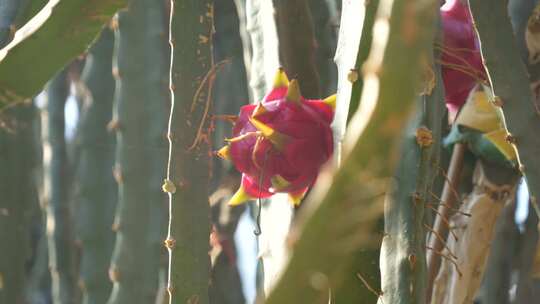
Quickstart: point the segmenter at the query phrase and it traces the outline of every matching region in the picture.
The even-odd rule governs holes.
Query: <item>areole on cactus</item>
[[[226,140],[228,144],[217,152],[219,157],[232,161],[238,171],[242,173],[241,186],[231,199],[228,204],[232,206],[238,205],[252,199],[269,197],[278,192],[288,193],[293,205],[298,205],[310,186],[314,183],[321,167],[330,157],[333,151],[333,137],[330,125],[333,120],[336,96],[333,95],[323,100],[317,99],[313,100],[302,97],[298,83],[296,79],[289,81],[283,69],[279,69],[275,77],[272,90],[257,104],[243,106],[233,128],[233,137]]]

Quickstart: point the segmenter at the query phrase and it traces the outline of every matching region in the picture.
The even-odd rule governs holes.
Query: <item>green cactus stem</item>
[[[48,1],[46,0],[4,0],[0,2],[0,49],[2,48],[12,40],[14,34],[20,27],[26,23],[43,8]]]
[[[530,87],[527,69],[520,56],[519,48],[517,48],[512,26],[508,17],[508,8],[506,2],[487,3],[483,1],[471,0],[470,7],[474,19],[481,43],[482,54],[485,65],[489,73],[490,82],[496,97],[495,103],[502,107],[507,128],[509,133],[508,140],[516,146],[519,154],[519,168],[522,174],[526,177],[533,203],[539,216],[540,212],[537,201],[540,196],[540,162],[537,157],[540,153],[540,110],[538,104],[533,95]],[[484,13],[489,10],[489,14]]]
[[[352,86],[350,94],[350,101],[348,111],[347,121],[349,121],[357,110],[358,109],[364,82],[363,81],[362,77],[355,76],[361,71],[362,66],[367,59],[370,51],[373,37],[373,24],[375,19],[376,11],[380,0],[374,0],[366,3],[365,6],[365,12],[363,24],[361,28],[361,35],[356,60],[353,68],[347,67],[343,67],[347,72],[348,80],[352,82]],[[351,35],[346,32],[347,26],[342,33],[345,35]],[[355,47],[353,44],[351,47]]]
[[[30,244],[30,233],[29,228],[33,205],[37,204],[37,196],[35,180],[33,172],[37,162],[36,148],[32,123],[36,118],[36,111],[31,103],[22,103],[5,110],[0,110],[0,168],[0,229],[0,242],[1,246],[0,261],[0,303],[24,303],[25,279],[25,267],[30,254],[29,250]]]
[[[405,132],[401,149],[402,153],[395,177],[385,203],[385,236],[383,240],[381,252],[381,278],[383,294],[380,303],[426,303],[426,264],[425,245],[426,234],[424,212],[433,201],[432,190],[434,179],[439,173],[439,156],[442,130],[440,121],[444,119],[445,106],[442,79],[439,65],[434,65],[433,70],[433,79],[426,79],[426,85],[430,87],[430,81],[435,81],[435,87],[429,88],[431,92],[418,97],[419,101],[417,108],[418,115],[411,123]],[[437,208],[435,204],[430,208]],[[431,70],[430,66],[424,68]]]
[[[77,297],[76,292],[77,286],[75,262],[75,248],[71,201],[69,197],[70,181],[70,168],[65,137],[64,107],[69,93],[69,82],[67,76],[67,70],[63,70],[54,77],[48,84],[46,88],[46,110],[42,112],[42,122],[44,181],[44,195],[46,203],[47,221],[54,223],[53,229],[48,231],[49,265],[51,271],[53,299],[54,303],[72,303]]]
[[[115,35],[116,39],[113,74],[116,80],[114,115],[109,127],[117,132],[116,163],[114,170],[119,192],[117,209],[114,227],[117,232],[110,272],[113,288],[108,304],[121,304],[154,303],[158,292],[162,234],[164,225],[165,195],[159,190],[165,166],[166,148],[165,143],[167,90],[165,85],[167,76],[164,2],[152,0],[132,0],[126,9],[120,12],[116,21]]]
[[[279,41],[280,60],[288,75],[297,77],[302,92],[306,98],[321,98],[321,94],[318,71],[315,62],[315,39],[312,17],[307,0],[273,0],[275,9],[275,14],[278,37]]]
[[[351,121],[342,164],[340,168],[332,178],[328,173],[323,173],[307,202],[310,206],[304,214],[300,214],[299,225],[292,233],[292,254],[289,266],[269,297],[266,303],[328,303],[328,288],[338,288],[345,272],[349,269],[353,256],[359,251],[367,249],[367,243],[372,243],[376,231],[375,227],[382,208],[379,199],[386,189],[387,180],[397,157],[396,143],[407,118],[407,114],[413,103],[420,70],[420,54],[430,51],[435,17],[438,11],[437,2],[381,0],[376,18],[380,22],[377,31],[384,27],[389,35],[374,35],[370,56],[365,65],[364,90],[360,108]],[[375,289],[374,293],[362,299],[353,299],[347,303],[361,302],[372,303],[378,298],[380,292]]]
[[[212,44],[213,8],[211,0],[176,0],[171,12],[171,42],[173,59],[171,65],[171,88],[174,92],[169,133],[170,154],[167,178],[164,188],[169,194],[170,214],[169,232],[166,244],[169,250],[170,267],[169,272],[169,300],[173,303],[194,303],[209,304],[208,290],[210,266],[209,252],[210,214],[208,182],[209,176],[208,165],[210,161],[208,143],[203,139],[207,126],[207,111],[211,98],[209,89],[212,82]],[[203,83],[206,75],[209,82]]]
[[[126,0],[78,0],[66,1],[52,0],[38,13],[41,22],[26,25],[25,31],[20,31],[20,36],[15,36],[14,40],[0,51],[0,108],[8,103],[20,101],[32,97],[38,93],[46,82],[59,70],[74,58],[84,52],[89,45],[95,38],[103,26],[118,9],[125,5]]]
[[[209,296],[212,303],[228,304],[245,303],[236,257],[236,247],[234,239],[234,235],[240,216],[244,213],[245,207],[231,208],[226,204],[238,187],[239,178],[231,163],[215,157],[212,165],[211,188],[213,192],[210,198],[213,232],[212,248],[210,254],[212,263],[211,282],[209,289]],[[216,62],[229,61],[216,73],[216,77],[213,87],[213,108],[215,114],[237,115],[240,107],[244,102],[249,100],[242,45],[239,30],[239,20],[234,2],[231,0],[215,2],[214,9],[215,31],[213,35],[213,53]],[[224,138],[230,136],[232,126],[229,122],[216,120],[213,134],[212,145],[215,151],[224,145]]]
[[[342,11],[338,46],[335,59],[339,73],[338,89],[336,113],[334,119],[334,128],[337,132],[334,139],[335,155],[339,157],[346,124],[357,110],[359,104],[363,81],[362,77],[358,74],[369,54],[371,48],[373,25],[379,0],[372,0],[365,4],[358,2],[346,2]],[[379,282],[380,273],[377,261],[380,253],[377,245],[376,247],[364,250],[355,255],[351,268],[354,270],[347,274],[341,287],[334,292],[334,298],[337,303],[347,302],[351,299],[361,299],[374,296],[371,292],[358,282],[357,272],[361,271],[364,279],[373,284],[373,288],[380,289]],[[378,229],[382,234],[383,224],[382,214],[378,224]],[[365,13],[363,20],[357,16],[363,8]]]
[[[77,227],[78,237],[82,246],[80,272],[82,287],[83,304],[101,304],[107,302],[112,286],[108,276],[108,270],[114,242],[114,234],[111,229],[114,216],[117,198],[117,190],[111,169],[114,164],[114,137],[107,129],[107,125],[110,121],[112,116],[112,105],[115,85],[112,73],[112,58],[114,42],[114,34],[109,28],[105,28],[98,39],[89,51],[81,77],[81,84],[83,96],[83,103],[78,128],[77,140],[79,156],[77,170]]]
[[[525,231],[520,232],[514,218],[516,206],[515,200],[513,204],[505,206],[498,220],[496,228],[496,235],[492,243],[490,253],[486,263],[486,270],[482,280],[482,284],[474,303],[484,304],[488,303],[499,304],[508,303],[511,275],[512,271],[517,271],[519,275],[516,286],[515,303],[526,303],[527,297],[531,297],[530,292],[532,278],[530,274],[532,270],[533,257],[536,251],[538,236],[537,222],[539,217],[531,211],[524,225]],[[537,1],[533,0],[508,0],[508,13],[514,30],[516,42],[523,61],[527,62],[528,54],[525,41],[525,33],[527,26],[527,22],[532,13]],[[531,86],[537,85],[540,69],[538,64],[533,65],[527,64]]]
[[[4,47],[11,40],[14,33],[16,29],[15,20],[18,12],[23,4],[20,0],[13,0],[9,1],[4,1],[0,2],[0,49]]]
[[[326,97],[336,93],[337,79],[337,69],[333,60],[337,43],[337,34],[336,29],[339,17],[337,13],[326,0],[310,0],[309,6],[313,22],[314,35],[316,40],[315,53],[315,65],[319,73],[319,85],[321,89],[321,97]]]

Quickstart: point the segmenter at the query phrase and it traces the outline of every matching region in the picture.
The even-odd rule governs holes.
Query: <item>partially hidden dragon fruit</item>
[[[486,75],[481,56],[479,42],[474,28],[473,21],[468,6],[460,0],[447,0],[440,10],[441,14],[443,33],[443,41],[441,58],[442,62],[441,66],[446,98],[446,104],[451,116],[455,116],[460,107],[464,104],[471,90],[480,82],[485,82]]]
[[[229,143],[216,153],[220,158],[231,160],[238,171],[242,173],[241,186],[231,199],[228,204],[232,206],[238,205],[252,199],[269,197],[278,192],[288,193],[292,203],[298,205],[308,189],[315,181],[321,166],[331,157],[333,150],[333,137],[330,125],[333,119],[336,99],[335,94],[323,100],[310,100],[302,97],[297,80],[293,79],[290,83],[284,71],[280,69],[275,78],[272,90],[257,104],[243,106],[233,128],[233,138],[225,140]]]

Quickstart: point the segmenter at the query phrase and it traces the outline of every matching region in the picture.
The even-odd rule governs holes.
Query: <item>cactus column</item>
[[[471,0],[470,7],[481,42],[482,55],[496,99],[492,101],[498,106],[502,106],[507,129],[510,134],[506,139],[516,147],[519,155],[519,168],[522,174],[526,177],[533,204],[538,215],[540,216],[540,210],[538,206],[540,195],[540,162],[538,158],[540,151],[540,110],[536,100],[533,96],[526,67],[522,60],[519,50],[515,41],[513,29],[508,16],[507,1],[502,2],[486,3],[485,1]],[[489,14],[484,13],[489,10]]]
[[[36,118],[34,106],[30,103],[24,103],[5,110],[0,109],[0,169],[0,248],[0,303],[12,303],[17,304],[24,303],[25,273],[26,262],[29,257],[30,238],[29,226],[32,213],[32,204],[36,203],[37,197],[33,172],[36,162],[34,133],[32,129],[32,121]]]
[[[169,231],[166,243],[169,250],[170,267],[169,272],[169,303],[191,303],[208,304],[208,290],[210,263],[208,254],[209,248],[210,222],[209,223],[210,210],[208,198],[209,156],[209,146],[204,137],[206,128],[207,110],[210,100],[208,83],[202,83],[212,68],[211,40],[213,17],[212,0],[171,0],[171,44],[172,48],[171,75],[172,104],[168,138],[170,146],[167,179],[163,189],[169,192],[170,216]]]
[[[107,125],[111,119],[114,88],[114,80],[112,74],[112,57],[114,41],[114,33],[106,27],[99,38],[90,50],[81,78],[82,93],[84,99],[78,129],[78,136],[79,154],[77,173],[77,226],[78,238],[81,242],[82,246],[80,273],[83,296],[83,304],[101,304],[107,302],[112,286],[108,276],[108,269],[114,242],[114,234],[111,228],[113,220],[117,197],[117,189],[111,170],[114,163],[114,137],[107,129]]]
[[[167,90],[166,89],[166,73],[164,17],[164,1],[146,0],[132,0],[127,9],[118,13],[114,62],[114,74],[116,81],[114,118],[110,125],[117,133],[115,176],[119,189],[119,199],[114,227],[117,231],[116,242],[110,272],[114,285],[108,304],[145,304],[154,302],[158,291],[161,243],[161,236],[165,203],[165,196],[160,190],[162,175],[165,168],[165,139]]]
[[[444,97],[440,67],[435,65],[435,86],[430,93],[418,97],[419,101],[417,108],[418,114],[405,131],[401,152],[401,159],[394,178],[389,189],[389,194],[385,202],[385,236],[383,240],[381,252],[381,283],[384,293],[381,299],[381,303],[426,303],[426,265],[425,244],[426,234],[424,212],[432,198],[431,197],[433,182],[438,172],[441,135],[441,122],[444,116]],[[430,79],[426,79],[426,85],[429,86]],[[425,69],[432,69],[428,65]]]
[[[46,111],[42,112],[43,155],[44,177],[44,188],[48,222],[53,224],[48,226],[49,262],[51,273],[53,293],[53,302],[58,303],[70,303],[76,300],[76,294],[75,245],[73,232],[72,213],[69,196],[69,165],[65,136],[64,108],[69,92],[69,82],[67,78],[67,70],[62,70],[48,84],[46,90],[47,96]]]

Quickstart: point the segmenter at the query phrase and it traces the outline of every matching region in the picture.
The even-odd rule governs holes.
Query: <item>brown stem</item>
[[[466,148],[463,143],[456,143],[454,146],[451,159],[448,170],[448,178],[445,182],[441,199],[441,203],[438,208],[433,226],[433,230],[444,239],[446,239],[448,232],[448,227],[444,222],[442,218],[450,218],[451,211],[457,201],[457,197],[453,194],[451,189],[456,188],[463,166],[464,153]],[[441,252],[445,245],[444,242],[432,234],[429,239],[429,247],[434,249],[427,252],[428,274],[427,300],[426,303],[430,303],[434,280],[439,270],[441,261],[440,256],[435,252]]]

